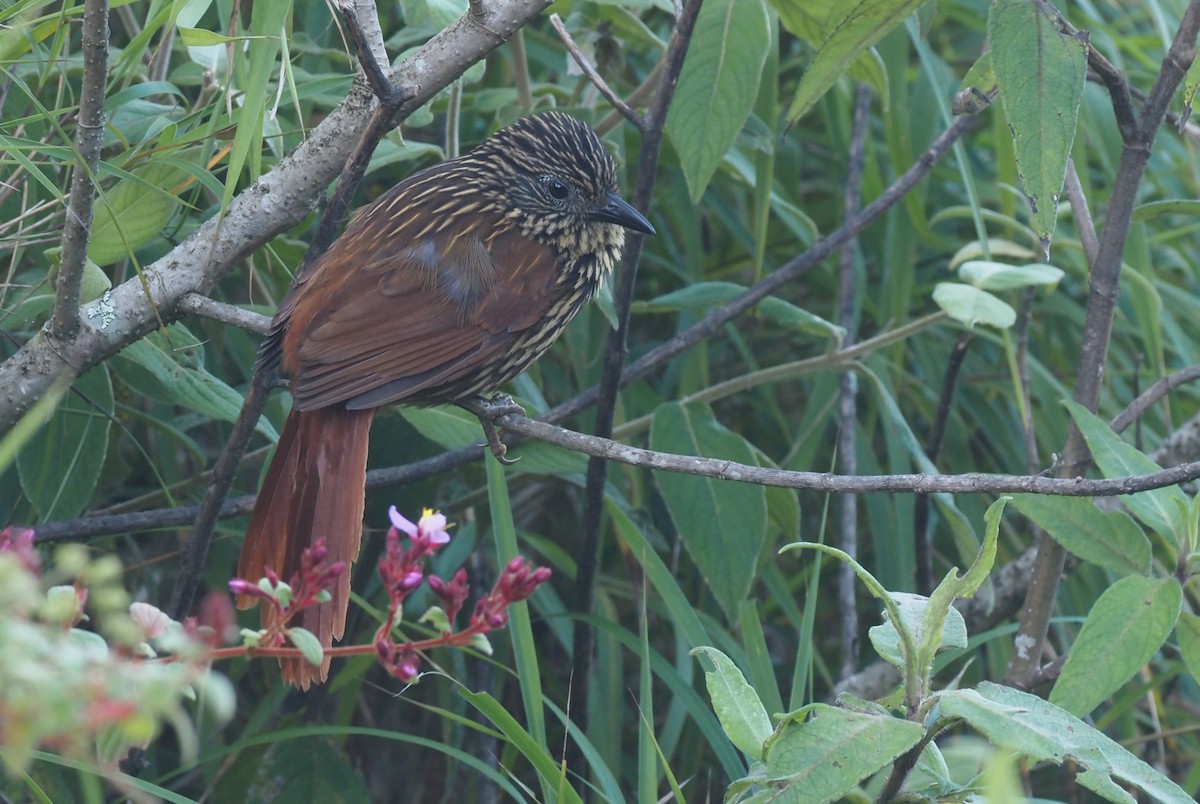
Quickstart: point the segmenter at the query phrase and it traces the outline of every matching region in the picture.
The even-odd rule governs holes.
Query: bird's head
[[[487,139],[470,156],[483,162],[492,173],[491,192],[501,196],[507,216],[522,232],[574,256],[589,254],[616,254],[623,243],[625,229],[654,235],[654,227],[618,194],[616,162],[592,129],[583,122],[560,112],[546,112],[521,119]]]

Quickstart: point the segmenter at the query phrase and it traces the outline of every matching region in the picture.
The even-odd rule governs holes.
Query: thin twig
[[[968,330],[962,333],[951,350],[944,375],[937,407],[931,423],[926,455],[932,463],[936,465],[949,421],[954,397],[967,352],[974,339],[974,334]],[[931,501],[927,495],[920,495],[915,501],[913,518],[915,543],[916,585],[919,594],[929,595],[933,588],[933,554],[931,536],[928,525]]]
[[[512,414],[499,417],[497,423],[509,432],[574,451],[640,467],[770,486],[839,494],[884,492],[925,494],[942,493],[974,493],[989,494],[1025,493],[1079,497],[1111,497],[1187,483],[1200,477],[1200,460],[1148,474],[1095,479],[977,473],[937,475],[926,474],[858,475],[780,470],[740,464],[722,459],[657,452],[561,428],[547,422]],[[85,540],[115,534],[178,527],[194,520],[199,507],[193,506],[47,522],[36,526],[38,542]],[[422,480],[481,458],[484,454],[478,445],[453,450],[416,463],[368,471],[367,488],[372,490]],[[253,495],[226,501],[221,510],[221,519],[245,515],[253,508]]]
[[[614,92],[601,75],[597,72],[579,46],[574,40],[559,15],[555,13],[550,16],[550,21],[569,52],[583,73],[609,102],[617,110],[637,128],[641,131],[645,130],[647,121],[629,106]]]
[[[1121,432],[1138,419],[1151,407],[1180,385],[1200,379],[1200,364],[1179,370],[1160,379],[1139,395],[1119,414],[1111,420],[1110,425],[1115,432]]]
[[[192,314],[207,318],[261,335],[265,335],[269,332],[271,319],[267,316],[230,304],[218,301],[196,293],[189,293],[181,299],[177,308],[180,313]]]
[[[107,81],[109,26],[109,6],[107,0],[86,0],[85,4],[82,35],[83,73],[75,143],[78,160],[73,169],[66,219],[62,240],[62,258],[56,285],[54,312],[50,324],[50,330],[55,339],[66,340],[74,337],[80,328],[81,287],[92,222],[95,193],[94,181],[99,165],[104,124],[104,104]]]
[[[844,219],[849,219],[860,210],[862,196],[861,188],[871,95],[870,86],[861,82],[857,84],[843,200]],[[839,562],[837,582],[842,659],[839,677],[849,677],[859,668],[859,619],[856,601],[858,581],[852,565]],[[857,475],[857,403],[858,377],[856,371],[848,370],[841,374],[839,400],[838,464],[843,475]],[[855,280],[858,257],[858,240],[854,237],[842,247],[839,263],[839,292],[838,323],[845,332],[843,346],[852,346],[857,336],[858,284]],[[857,561],[857,513],[858,499],[853,495],[844,495],[840,501],[839,534],[840,549]]]

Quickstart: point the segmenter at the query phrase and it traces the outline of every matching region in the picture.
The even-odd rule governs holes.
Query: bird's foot
[[[477,416],[484,431],[486,442],[497,461],[505,465],[511,465],[517,462],[519,458],[511,459],[507,457],[507,446],[501,439],[494,420],[501,416],[510,414],[525,415],[525,410],[506,394],[499,394],[489,399],[481,396],[463,402],[460,405]]]

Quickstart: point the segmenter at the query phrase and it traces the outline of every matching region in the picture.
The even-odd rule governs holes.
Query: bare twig
[[[953,401],[962,367],[968,350],[974,339],[973,333],[968,330],[960,335],[950,353],[943,380],[937,408],[931,422],[926,454],[930,461],[936,465],[949,421]],[[914,520],[916,587],[919,594],[929,595],[933,588],[933,553],[929,524],[930,500],[928,496],[920,495],[914,505]]]
[[[1110,425],[1114,431],[1121,432],[1140,417],[1151,407],[1180,385],[1200,379],[1200,365],[1193,365],[1172,373],[1157,381],[1135,399],[1119,414],[1111,420]]]
[[[577,43],[573,39],[559,15],[555,13],[550,16],[551,23],[576,63],[584,74],[608,101],[616,109],[637,128],[644,131],[647,124],[646,120],[629,106],[616,94],[592,65]]]
[[[939,475],[909,473],[873,476],[779,470],[720,459],[658,452],[574,431],[516,414],[498,416],[495,422],[509,432],[593,456],[645,468],[769,486],[842,494],[857,494],[881,492],[930,494],[939,493],[978,493],[991,495],[1021,493],[1079,497],[1111,497],[1166,487],[1200,479],[1200,460],[1148,474],[1096,479],[974,473]],[[38,542],[85,538],[184,525],[196,517],[196,507],[90,517],[38,525]],[[372,489],[406,483],[438,474],[483,456],[480,446],[458,449],[412,464],[367,472],[367,488]],[[253,507],[253,497],[242,497],[224,504],[222,518],[244,515]]]
[[[781,470],[743,464],[721,459],[658,452],[564,429],[544,422],[508,413],[497,418],[496,423],[505,430],[586,454],[642,467],[778,487],[814,490],[835,493],[897,492],[906,493],[985,493],[989,494],[1028,493],[1062,496],[1115,496],[1188,482],[1200,476],[1200,461],[1148,474],[1091,480],[1080,477],[1052,478],[1039,475],[1011,475],[968,473],[954,475],[906,474],[870,476]]]
[[[861,208],[861,187],[871,94],[868,84],[857,84],[843,200],[844,219],[852,218]],[[848,677],[859,668],[859,620],[856,602],[857,580],[853,567],[847,563],[838,563],[837,593],[841,623],[841,641],[842,657],[840,677]],[[838,461],[842,474],[857,475],[857,404],[858,376],[854,370],[842,372],[839,399]],[[839,298],[838,323],[845,331],[844,346],[851,346],[856,339],[858,298],[857,285],[855,280],[858,246],[857,237],[843,245],[839,262]],[[840,501],[839,536],[840,548],[857,561],[857,497],[845,494]]]
[[[264,336],[269,331],[271,319],[267,316],[230,304],[217,301],[197,293],[189,293],[182,298],[177,309],[182,314],[191,314],[214,320]]]
[[[54,312],[50,324],[50,331],[56,339],[65,340],[75,337],[80,328],[81,287],[92,222],[95,193],[94,179],[99,165],[104,122],[104,103],[106,90],[109,29],[109,8],[107,0],[86,0],[82,33],[83,73],[75,143],[78,161],[73,168],[66,222],[63,233],[62,256],[56,287]]]

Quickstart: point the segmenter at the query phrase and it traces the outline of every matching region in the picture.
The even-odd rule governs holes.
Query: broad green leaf
[[[806,708],[810,715],[806,722],[792,717],[781,723],[769,740],[764,764],[755,766],[747,780],[771,792],[767,800],[811,802],[835,801],[852,789],[864,779],[884,767],[920,741],[925,732],[921,724],[894,717],[854,712],[822,704],[816,704]]]
[[[763,0],[709,0],[701,8],[667,121],[667,132],[678,154],[692,201],[698,203],[711,179],[748,119],[758,93],[758,86],[771,38],[769,21]]]
[[[986,250],[982,241],[971,241],[962,246],[953,256],[949,262],[949,267],[952,271],[969,260],[982,259],[985,255],[989,255],[993,258],[1006,257],[1016,260],[1032,261],[1038,259],[1038,253],[1032,249],[1010,240],[995,238],[989,238],[986,242]]]
[[[11,429],[0,438],[0,481],[6,481],[5,472],[16,460],[23,447],[40,432],[44,425],[50,421],[62,398],[69,392],[72,378],[67,374],[56,379],[49,389],[17,422]],[[4,483],[0,490],[7,490]],[[6,499],[2,494],[0,499]]]
[[[399,414],[424,436],[446,449],[452,449],[484,443],[484,434],[477,417],[460,408],[448,404],[429,408],[399,407]],[[588,456],[541,442],[529,441],[510,448],[509,458],[520,459],[514,470],[522,473],[552,475],[569,478],[573,475],[581,477],[586,470]]]
[[[76,380],[45,426],[30,438],[18,453],[17,462],[22,487],[43,521],[73,518],[83,512],[99,481],[106,456],[114,404],[112,384],[106,366],[99,366]]]
[[[946,648],[966,648],[966,627],[960,613],[952,606],[955,599],[973,596],[987,579],[995,560],[1000,524],[1004,508],[1011,498],[1004,496],[996,500],[985,512],[985,536],[977,556],[965,574],[960,576],[956,568],[951,568],[930,596],[919,625],[920,635],[918,641],[919,661],[918,668],[926,685],[937,652]]]
[[[1072,148],[1087,69],[1086,59],[1087,37],[1083,33],[1077,38],[1061,33],[1042,5],[1024,0],[994,0],[990,7],[987,26],[992,62],[1006,119],[1013,136],[1018,171],[1034,215],[1034,226],[1047,250],[1056,222],[1058,200],[1064,183],[1068,158]]]
[[[220,379],[208,372],[204,365],[202,345],[183,324],[173,323],[164,331],[156,331],[127,347],[121,352],[116,365],[119,376],[131,387],[146,396],[163,400],[223,421],[236,421],[244,401],[243,395]],[[273,442],[278,440],[278,434],[266,418],[259,418],[255,430]]]
[[[228,37],[208,30],[179,26],[178,30],[180,39],[186,47],[203,47],[217,45],[226,45],[247,37]]]
[[[692,655],[703,655],[713,663],[713,669],[705,671],[706,686],[715,712],[731,742],[742,752],[756,760],[762,759],[763,745],[773,732],[769,717],[757,693],[747,682],[740,669],[722,652],[712,647],[700,647],[691,651]]]
[[[101,266],[110,264],[129,256],[161,232],[180,203],[173,193],[188,177],[185,172],[169,164],[153,162],[132,172],[132,178],[123,179],[97,199],[94,213],[95,217],[88,246],[88,258]]]
[[[314,666],[320,666],[324,660],[323,648],[319,641],[313,633],[301,627],[294,626],[287,629],[288,638],[301,653],[306,662]]]
[[[1107,478],[1158,473],[1162,469],[1143,453],[1124,441],[1102,420],[1076,403],[1067,400],[1066,406],[1085,440],[1096,464]],[[1137,518],[1157,532],[1171,544],[1177,546],[1177,535],[1183,527],[1183,512],[1188,509],[1188,498],[1177,485],[1122,496],[1121,500]]]
[[[253,777],[241,779],[244,786],[239,796],[247,803],[272,801],[317,801],[341,804],[371,800],[371,793],[362,777],[355,769],[345,754],[335,746],[341,742],[332,736],[322,737],[306,736],[291,740],[278,735],[270,744],[265,754],[258,755]]]
[[[483,439],[483,433],[477,417],[458,407],[445,405],[427,408],[420,408],[405,406],[399,408],[400,415],[424,436],[446,449],[452,449],[472,444],[480,443]]]
[[[966,284],[943,282],[937,284],[933,293],[933,300],[953,319],[971,327],[981,324],[1001,329],[1008,329],[1016,322],[1016,314],[1012,307],[991,293]]]
[[[1188,671],[1196,681],[1200,681],[1200,616],[1188,612],[1182,611],[1176,626],[1176,632],[1181,656]]]
[[[1181,587],[1174,578],[1152,578],[1129,576],[1118,581],[1102,593],[1091,609],[1063,667],[1062,672],[1048,698],[1051,702],[1080,717],[1085,716],[1128,681],[1163,645],[1178,619],[1182,597]]]
[[[655,478],[682,541],[727,615],[734,619],[738,604],[749,592],[759,554],[765,541],[767,518],[765,494],[762,487],[670,472],[656,472]],[[656,408],[650,435],[650,448],[657,451],[726,459],[749,464],[755,464],[754,451],[742,437],[723,427],[706,406],[668,403]]]
[[[960,83],[958,93],[973,90],[981,94],[986,94],[996,87],[996,79],[991,60],[991,55],[990,51],[982,54],[968,70]]]
[[[1151,545],[1144,532],[1129,516],[1122,512],[1104,512],[1097,508],[1092,499],[1025,494],[1014,495],[1014,504],[1018,510],[1044,530],[1059,544],[1084,560],[1123,575],[1144,575],[1149,572],[1151,559]]]
[[[745,292],[748,288],[731,282],[712,281],[695,283],[647,301],[634,302],[633,312],[644,313],[671,312],[680,310],[693,309],[705,311],[733,300]],[[845,334],[844,329],[789,302],[774,296],[768,296],[758,303],[756,308],[763,317],[787,328],[841,340]]]
[[[891,592],[891,596],[901,614],[902,620],[919,647],[928,640],[925,631],[927,613],[930,599],[924,596],[909,593]],[[904,670],[905,662],[899,632],[889,618],[879,625],[873,626],[868,633],[872,645],[881,658],[899,668]],[[957,609],[944,605],[940,632],[931,654],[946,649],[966,649],[968,636],[965,620]]]
[[[801,79],[794,99],[787,115],[788,123],[794,123],[807,113],[834,83],[846,74],[862,53],[871,47],[890,31],[898,26],[926,0],[859,0],[846,14],[822,42],[816,55]]]
[[[1014,751],[1036,762],[1049,761],[1060,765],[1069,760],[1083,770],[1075,778],[1080,784],[1112,801],[1134,803],[1134,799],[1117,782],[1138,787],[1152,800],[1165,804],[1189,804],[1194,800],[1174,783],[1111,739],[1061,708],[1034,695],[989,682],[983,682],[975,689],[963,689],[943,692],[938,695],[939,720],[962,720],[998,747]]]
[[[981,260],[972,260],[962,264],[958,271],[962,279],[974,287],[989,291],[1001,291],[1033,286],[1055,286],[1065,275],[1061,269],[1044,263],[1037,263],[1019,266]]]

